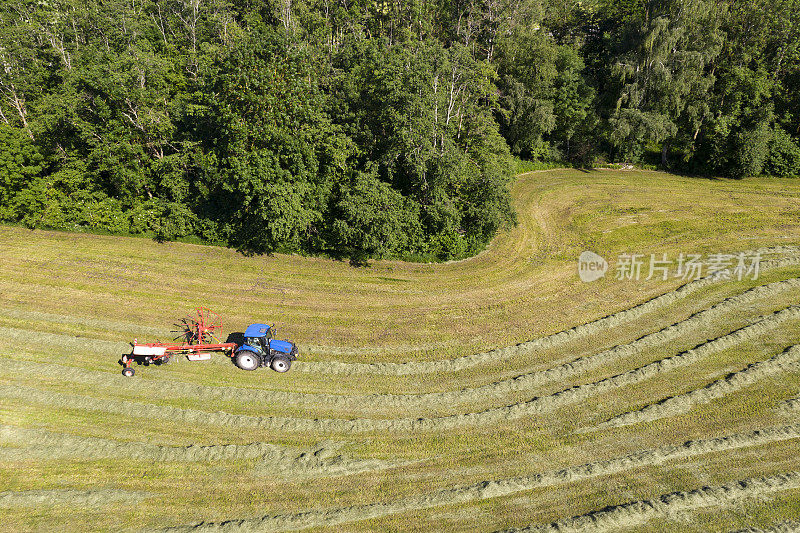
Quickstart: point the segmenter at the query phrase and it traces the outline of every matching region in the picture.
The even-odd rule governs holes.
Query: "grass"
[[[799,470],[800,438],[641,465],[556,486],[497,495],[467,491],[455,501],[435,496],[464,487],[609,460],[640,451],[793,423],[781,403],[800,392],[800,371],[791,364],[680,413],[619,428],[579,432],[618,415],[701,388],[800,342],[797,320],[669,371],[597,391],[553,409],[441,430],[346,431],[344,425],[315,430],[313,420],[433,418],[503,408],[609,378],[676,354],[750,324],[759,317],[799,303],[797,291],[770,293],[711,316],[673,339],[655,340],[643,349],[579,370],[562,380],[498,389],[498,393],[472,398],[470,391],[590,356],[659,331],[752,288],[800,276],[800,259],[762,271],[760,278],[715,282],[610,327],[586,327],[581,334],[544,346],[527,345],[496,353],[452,371],[426,372],[424,366],[536,339],[628,309],[687,283],[681,279],[619,280],[615,275],[621,254],[666,255],[729,253],[772,247],[800,246],[800,180],[705,180],[648,171],[547,170],[520,175],[512,188],[520,225],[497,236],[486,250],[472,259],[440,264],[374,261],[361,269],[330,259],[280,255],[247,258],[223,248],[129,238],[0,227],[0,478],[1,531],[161,529],[241,520],[238,531],[307,527],[325,531],[421,530],[470,531],[537,525],[661,495]],[[225,317],[225,332],[240,331],[253,320],[277,324],[279,337],[297,341],[302,358],[288,374],[240,371],[220,357],[209,362],[138,368],[133,380],[122,378],[117,361],[130,340],[168,340],[171,323],[203,304]],[[281,465],[250,459],[153,462],[145,456],[91,457],[91,449],[47,459],[48,438],[26,443],[3,437],[3,427],[42,429],[33,433],[92,447],[90,436],[135,447],[266,443],[303,451],[329,440],[339,444],[296,477],[269,474]],[[721,500],[681,513],[681,521],[658,519],[639,524],[639,530],[702,530],[773,525],[798,516],[799,490],[770,492],[770,505],[751,499],[733,503]],[[586,284],[577,279],[577,256],[587,248],[606,258],[611,268],[603,279]],[[305,421],[302,432],[291,425],[218,425],[230,415]],[[440,392],[459,401],[415,403],[387,396]],[[391,366],[364,371],[364,364],[418,362],[412,373],[392,375]],[[396,467],[373,469],[347,466],[369,459],[399,462]],[[51,493],[50,504],[33,508],[12,503],[40,498]],[[800,256],[788,248],[764,256],[764,260]],[[97,494],[108,494],[108,505],[97,506]],[[127,504],[112,500],[140,493]]]

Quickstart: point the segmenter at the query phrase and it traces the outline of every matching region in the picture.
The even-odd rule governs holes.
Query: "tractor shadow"
[[[170,363],[175,356],[165,359],[150,360],[147,356],[135,355],[128,353],[123,353],[117,363],[120,367],[125,367],[125,363],[121,360],[125,357],[137,366],[162,366]]]
[[[225,341],[227,343],[235,343],[240,346],[244,344],[244,332],[232,332],[228,334],[228,335]],[[228,357],[230,363],[235,366],[235,357]]]
[[[231,332],[227,337],[225,341],[227,343],[235,343],[238,345],[244,344],[244,332]]]

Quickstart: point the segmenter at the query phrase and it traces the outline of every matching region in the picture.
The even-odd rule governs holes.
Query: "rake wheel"
[[[201,344],[218,343],[222,342],[217,337],[222,332],[222,321],[220,316],[205,307],[199,307],[194,310],[194,314],[184,318],[174,325],[177,329],[173,330],[173,333],[178,333],[174,340],[182,340],[187,344],[194,345]]]

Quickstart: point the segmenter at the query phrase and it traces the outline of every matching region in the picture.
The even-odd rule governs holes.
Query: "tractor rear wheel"
[[[133,368],[127,367],[122,370],[122,375],[126,377],[131,377],[135,374],[135,370]]]
[[[234,361],[236,365],[241,369],[251,371],[257,369],[260,365],[261,361],[258,355],[252,352],[246,350],[240,352],[236,354]]]
[[[281,356],[277,356],[272,359],[271,364],[272,369],[276,371],[281,373],[286,372],[290,369],[291,361],[287,357]]]

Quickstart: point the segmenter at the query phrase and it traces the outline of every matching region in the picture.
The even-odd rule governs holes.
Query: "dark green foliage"
[[[478,252],[501,227],[514,222],[508,188],[515,166],[511,154],[546,166],[558,162],[590,167],[598,158],[639,162],[660,152],[661,166],[740,177],[763,173],[785,177],[800,175],[800,33],[800,0],[738,2],[702,0],[557,2],[549,0],[413,0],[409,2],[253,1],[248,2],[148,0],[140,1],[9,0],[0,7],[0,221],[43,227],[151,235],[160,240],[189,238],[231,246],[249,254],[276,251],[330,254],[364,260],[370,257],[462,258]]]
[[[420,251],[424,249],[423,229],[419,219],[419,209],[412,201],[404,197],[386,183],[378,179],[374,173],[357,172],[352,179],[340,184],[335,194],[336,199],[333,208],[333,222],[331,229],[333,243],[336,249],[360,259],[362,255],[373,257],[396,256],[410,250]]]
[[[8,153],[27,153],[2,181],[0,219],[43,227],[61,227],[150,234],[162,240],[197,236],[206,241],[229,244],[247,253],[279,251],[321,252],[359,256],[416,256],[461,257],[479,250],[501,226],[513,220],[506,187],[512,173],[507,146],[498,136],[493,114],[495,70],[482,54],[453,32],[452,13],[446,5],[421,1],[401,4],[336,4],[251,2],[234,4],[213,1],[193,3],[150,0],[141,3],[58,0],[54,5],[13,0],[0,9],[3,25],[0,41],[3,59],[1,119],[15,135],[3,144]]]
[[[684,167],[705,172],[740,177],[764,173],[787,175],[776,166],[766,162],[771,159],[772,146],[788,146],[795,143],[799,132],[796,111],[800,96],[800,86],[793,81],[798,72],[797,48],[800,41],[797,31],[789,29],[797,25],[800,2],[793,0],[774,2],[759,0],[751,2],[725,2],[726,14],[719,27],[725,36],[720,53],[711,64],[709,73],[714,75],[714,85],[705,99],[703,116],[696,126],[686,131],[684,146]],[[772,142],[777,135],[790,143]]]
[[[206,124],[201,151],[211,155],[197,180],[202,189],[201,199],[210,209],[198,209],[200,214],[220,223],[225,236],[230,243],[249,253],[307,249],[314,243],[313,235],[327,223],[322,218],[327,209],[333,184],[344,173],[352,147],[348,139],[333,126],[324,111],[324,100],[321,91],[309,81],[312,76],[310,59],[305,54],[290,47],[282,31],[259,22],[251,28],[251,32],[224,50],[212,67],[202,75],[203,97],[198,100],[207,107],[200,121]]]
[[[764,167],[764,163],[769,153],[770,143],[772,135],[766,124],[762,123],[755,128],[743,131],[737,135],[736,141],[735,158],[735,164],[733,168],[736,177],[742,177],[760,175]]]
[[[43,159],[38,149],[30,138],[20,129],[0,124],[0,219],[23,221],[27,225],[34,226],[38,220],[45,216],[51,200],[48,189],[49,185],[42,175],[42,165]]]
[[[800,147],[797,142],[784,130],[780,128],[776,128],[773,133],[769,147],[769,153],[765,159],[763,172],[766,174],[782,177],[800,177]]]
[[[389,46],[377,41],[357,44],[344,50],[335,66],[342,71],[333,86],[339,105],[333,115],[344,131],[350,131],[359,150],[358,159],[377,162],[377,175],[411,201],[424,233],[431,236],[431,253],[442,258],[462,257],[477,250],[490,239],[500,225],[511,222],[506,185],[510,178],[511,166],[507,145],[498,137],[496,124],[486,103],[493,102],[492,72],[488,64],[474,58],[466,47],[456,43],[446,48],[434,40],[426,39],[407,46],[398,44]],[[404,248],[406,252],[425,253],[421,248]]]

